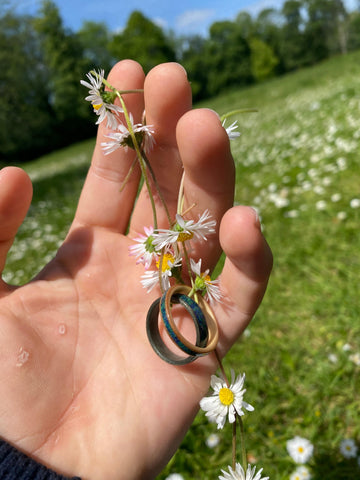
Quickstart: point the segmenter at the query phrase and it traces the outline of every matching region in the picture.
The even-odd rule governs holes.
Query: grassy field
[[[236,202],[254,205],[258,209],[266,236],[274,254],[274,269],[264,302],[247,332],[227,357],[224,367],[246,372],[247,401],[255,407],[255,412],[245,417],[246,443],[249,457],[273,480],[288,479],[296,466],[286,450],[286,441],[297,435],[306,438],[314,444],[314,455],[308,464],[313,479],[340,480],[360,479],[360,466],[356,458],[346,460],[339,450],[340,442],[347,437],[360,444],[360,304],[359,297],[360,245],[359,227],[360,215],[359,149],[360,139],[360,53],[355,53],[245,90],[229,92],[205,104],[222,114],[237,107],[255,107],[259,111],[238,116],[242,137],[232,143],[237,169]],[[28,280],[52,255],[69,226],[90,158],[93,141],[88,141],[45,157],[25,166],[34,180],[34,202],[9,258],[5,274],[6,281],[18,283]],[[217,430],[200,412],[181,447],[159,479],[164,480],[171,472],[181,474],[184,479],[214,480],[231,461],[231,428],[220,431],[220,442],[214,447],[207,446],[206,439]]]

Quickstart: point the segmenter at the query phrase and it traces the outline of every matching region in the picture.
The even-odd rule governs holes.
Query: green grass
[[[259,211],[265,235],[274,253],[274,268],[266,296],[248,331],[228,355],[224,367],[246,372],[246,399],[256,410],[245,417],[247,451],[273,480],[287,479],[296,466],[286,451],[286,441],[297,435],[307,438],[314,444],[314,457],[309,463],[314,479],[341,480],[360,478],[360,468],[355,460],[346,460],[338,453],[341,439],[350,438],[360,442],[360,368],[352,359],[352,355],[360,351],[360,305],[359,298],[360,242],[359,231],[360,211],[355,200],[360,198],[359,174],[360,112],[360,53],[335,58],[320,65],[244,90],[229,92],[205,104],[221,113],[238,108],[253,107],[259,112],[237,116],[242,134],[232,145],[237,168],[236,202],[255,206]],[[25,166],[34,180],[34,202],[9,258],[4,279],[20,284],[30,278],[54,252],[69,226],[89,161],[93,142],[85,142]],[[217,429],[200,412],[180,448],[166,469],[158,478],[162,480],[173,471],[179,473],[186,479],[214,480],[231,462],[231,427],[220,432],[221,440],[216,448],[207,447],[204,440]],[[352,350],[343,349],[348,344]]]

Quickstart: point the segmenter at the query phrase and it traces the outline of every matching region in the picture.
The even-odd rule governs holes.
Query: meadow
[[[256,408],[244,418],[248,459],[264,469],[263,474],[274,480],[289,479],[296,466],[286,449],[286,442],[297,435],[307,439],[314,445],[314,454],[307,464],[314,480],[343,480],[360,478],[359,458],[347,458],[339,451],[342,440],[351,438],[360,448],[360,312],[359,289],[360,255],[360,180],[359,162],[360,128],[360,51],[244,90],[233,90],[201,105],[210,107],[222,114],[235,108],[256,108],[259,112],[237,115],[241,137],[231,143],[237,168],[236,203],[252,205],[258,210],[265,235],[274,253],[274,268],[264,300],[251,325],[226,359],[224,368],[246,373],[246,400]],[[28,281],[53,255],[69,227],[90,159],[94,141],[89,140],[24,165],[34,182],[33,204],[10,253],[4,276],[5,281],[18,284]],[[231,426],[219,432],[200,412],[177,453],[158,479],[163,480],[173,473],[181,475],[184,480],[194,479],[205,480],[215,479],[231,462]]]

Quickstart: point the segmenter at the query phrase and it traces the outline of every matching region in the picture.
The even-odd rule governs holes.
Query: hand
[[[55,259],[48,264],[33,281],[18,288],[1,283],[0,298],[1,325],[0,334],[1,369],[0,374],[0,433],[3,438],[47,466],[65,475],[80,476],[84,480],[153,479],[165,465],[178,446],[197,413],[199,401],[208,389],[210,375],[215,372],[217,365],[213,353],[186,366],[175,367],[166,363],[155,354],[146,337],[145,320],[149,306],[160,292],[146,293],[139,281],[144,269],[127,253],[133,238],[151,223],[152,215],[147,192],[143,189],[133,212],[140,174],[136,169],[122,191],[121,187],[134,158],[134,150],[119,150],[104,156],[101,146],[107,126],[101,123],[91,165],[71,228]],[[222,357],[248,324],[262,299],[271,268],[272,258],[253,208],[233,207],[234,167],[227,136],[216,113],[208,109],[191,110],[191,92],[185,71],[177,64],[166,64],[155,67],[145,78],[141,67],[133,61],[122,61],[113,68],[109,77],[110,83],[120,89],[144,88],[144,94],[125,94],[125,102],[138,122],[145,107],[147,122],[155,127],[156,145],[149,157],[171,213],[175,215],[178,188],[183,167],[185,171],[185,200],[187,205],[197,204],[187,215],[195,218],[207,208],[218,222],[220,242],[217,235],[195,246],[201,254],[204,267],[213,268],[220,254],[220,243],[227,256],[221,279],[221,289],[226,298],[226,306],[219,304],[215,309],[220,331],[219,352]],[[30,204],[32,189],[28,176],[19,168],[9,167],[0,171],[0,263],[3,268],[8,250]],[[165,214],[159,201],[159,226],[167,227]]]

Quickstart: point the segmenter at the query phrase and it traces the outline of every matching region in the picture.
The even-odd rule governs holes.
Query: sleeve
[[[74,477],[70,479],[53,471],[42,465],[18,450],[6,442],[0,439],[0,479],[3,480],[82,480],[78,477]]]

